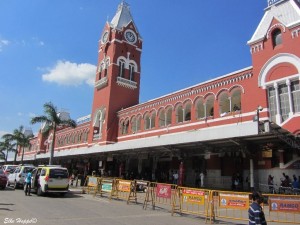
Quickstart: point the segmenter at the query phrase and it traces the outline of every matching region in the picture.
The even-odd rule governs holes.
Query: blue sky
[[[68,110],[72,118],[76,119],[91,113],[93,93],[93,85],[97,61],[98,42],[103,28],[107,19],[111,21],[121,0],[32,0],[28,1],[20,0],[0,0],[0,136],[5,133],[11,132],[21,125],[32,128],[35,133],[40,125],[30,126],[30,119],[34,116],[43,114],[43,104],[50,101],[60,109]],[[246,67],[251,66],[251,57],[249,47],[246,43],[251,38],[263,15],[268,0],[152,0],[128,0],[133,18],[143,39],[140,103]]]

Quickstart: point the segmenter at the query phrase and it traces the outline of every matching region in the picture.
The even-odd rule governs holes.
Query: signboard
[[[112,183],[103,183],[102,186],[102,191],[107,192],[111,192],[112,190]]]
[[[272,150],[266,150],[262,151],[262,157],[265,158],[272,158]]]
[[[283,1],[281,0],[268,0],[268,6],[270,6],[278,2]]]
[[[118,184],[118,191],[126,192],[130,192],[131,182],[129,181],[119,181]]]
[[[239,209],[245,210],[249,208],[249,198],[248,194],[228,194],[220,193],[219,197],[219,201],[220,207],[226,208]]]
[[[285,212],[287,212],[292,213],[290,212],[296,213],[300,213],[300,198],[285,197],[273,198],[270,197],[269,200],[270,207],[270,211]]]
[[[171,198],[171,185],[159,184],[157,184],[156,191],[156,195],[157,197],[166,198]]]
[[[98,182],[97,181],[97,177],[89,177],[88,180],[88,185],[89,187],[93,187],[97,186]]]
[[[183,189],[182,193],[183,199],[183,201],[188,203],[195,204],[204,205],[205,195],[206,194],[202,191],[190,189]]]

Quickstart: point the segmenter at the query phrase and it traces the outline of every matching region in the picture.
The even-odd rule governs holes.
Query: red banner
[[[270,210],[270,211],[287,212],[295,212],[300,213],[300,199],[298,198],[286,197],[282,197],[278,198],[269,198]]]
[[[167,199],[171,198],[171,185],[159,184],[157,184],[156,191],[156,196],[158,197],[165,198],[169,198]]]

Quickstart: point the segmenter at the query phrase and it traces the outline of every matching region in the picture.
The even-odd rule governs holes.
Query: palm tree
[[[13,132],[13,134],[6,134],[1,137],[4,139],[8,139],[10,141],[15,141],[16,143],[16,149],[14,159],[14,163],[12,164],[16,164],[16,160],[18,151],[18,147],[21,146],[22,139],[24,135],[24,127],[22,126],[20,126],[19,129],[15,129]]]
[[[20,145],[22,148],[21,164],[23,164],[23,161],[25,148],[30,146],[30,139],[35,135],[31,134],[27,135],[24,133],[23,133],[20,141]]]
[[[0,149],[1,155],[4,155],[5,163],[5,164],[7,163],[8,153],[8,152],[12,151],[16,151],[15,147],[16,143],[12,143],[9,139],[6,139],[2,137],[2,139],[5,139],[2,141],[0,141]],[[6,149],[6,155],[4,152]]]
[[[55,106],[50,102],[44,104],[44,111],[45,115],[35,117],[31,119],[31,123],[33,124],[38,123],[45,123],[44,129],[42,129],[42,133],[47,133],[52,130],[53,131],[52,140],[50,146],[50,152],[49,165],[52,165],[53,161],[54,153],[54,148],[56,132],[57,128],[61,126],[69,126],[74,128],[76,127],[76,123],[74,120],[70,119],[66,119],[60,118],[60,115]]]

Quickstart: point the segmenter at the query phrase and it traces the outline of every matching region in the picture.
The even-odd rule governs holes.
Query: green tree
[[[16,143],[16,149],[15,153],[14,160],[13,164],[16,164],[16,160],[19,146],[21,146],[22,139],[24,136],[24,127],[22,126],[20,126],[19,129],[15,129],[12,134],[6,134],[1,137],[4,139],[6,139],[10,141],[11,142],[15,141]]]
[[[0,157],[4,157],[3,156],[5,157],[1,159],[5,159],[5,164],[7,163],[7,159],[9,151],[10,152],[14,152],[17,150],[15,149],[16,143],[14,143],[8,139],[6,139],[2,137],[3,141],[0,141]],[[6,154],[3,152],[6,151]]]
[[[26,147],[30,147],[31,143],[30,145],[30,139],[34,136],[31,134],[27,135],[24,133],[23,133],[20,140],[20,143],[19,143],[22,148],[21,163],[22,164],[23,164],[24,154],[25,149]]]
[[[43,129],[42,128],[42,133],[48,133],[53,130],[52,139],[52,140],[50,144],[50,152],[49,165],[53,165],[54,149],[56,132],[57,128],[63,126],[69,126],[74,128],[76,127],[76,123],[74,120],[70,119],[66,119],[60,118],[60,113],[58,112],[56,107],[50,102],[44,104],[43,109],[44,107],[44,115],[38,116],[32,118],[31,121],[32,124],[39,123],[44,123],[45,125]]]

